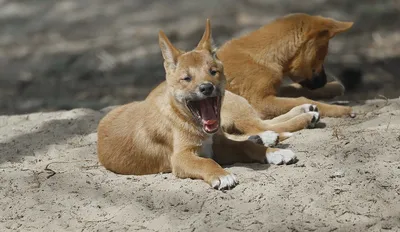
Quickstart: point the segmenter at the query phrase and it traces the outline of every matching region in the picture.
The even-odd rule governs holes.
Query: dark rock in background
[[[356,21],[352,30],[337,37],[332,40],[326,66],[328,71],[339,77],[350,88],[346,95],[339,98],[355,101],[374,98],[380,95],[391,98],[400,96],[400,80],[398,76],[400,61],[400,3],[396,0],[371,1],[323,0],[298,1],[292,0],[223,0],[219,1],[207,0],[200,1],[190,0],[72,0],[35,0],[0,0],[0,114],[12,114],[84,107],[99,109],[109,105],[121,104],[134,100],[143,99],[151,89],[164,79],[161,56],[157,41],[158,30],[162,28],[175,44],[182,49],[191,49],[200,39],[207,16],[211,18],[214,38],[218,45],[234,36],[238,36],[255,29],[277,17],[290,13],[301,12],[326,16],[341,20]],[[347,70],[360,70],[352,73]]]

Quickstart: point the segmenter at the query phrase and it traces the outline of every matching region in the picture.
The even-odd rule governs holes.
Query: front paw
[[[227,175],[215,176],[211,182],[211,186],[215,189],[222,190],[231,189],[233,188],[239,183],[235,175],[228,173]]]
[[[252,135],[247,139],[255,143],[266,146],[274,146],[278,144],[279,142],[279,134],[273,131],[266,131],[256,135]]]
[[[317,112],[309,112],[306,114],[309,114],[309,118],[310,118],[309,122],[307,126],[307,128],[311,129],[316,127],[317,124],[320,120],[320,114]]]
[[[285,164],[292,164],[297,162],[298,160],[294,152],[288,149],[278,149],[278,150],[271,152],[267,153],[266,156],[266,163],[278,165]]]
[[[304,105],[300,105],[301,110],[302,108],[302,113],[315,112],[319,112],[319,110],[317,106],[312,104],[302,104]]]
[[[247,139],[249,140],[257,144],[258,144],[270,147],[272,146],[276,146],[278,143],[283,141],[291,137],[293,134],[289,132],[277,133],[273,131],[265,131],[260,134],[251,136]]]
[[[301,104],[303,105],[299,105],[293,108],[292,108],[290,112],[295,113],[297,115],[304,114],[302,113],[315,112],[319,112],[319,110],[317,106],[312,104]]]

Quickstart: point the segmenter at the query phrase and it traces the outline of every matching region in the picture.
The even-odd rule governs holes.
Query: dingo
[[[187,52],[182,51],[174,47],[163,32],[159,32],[159,42],[164,60],[164,66],[166,73],[166,80],[152,91],[144,101],[132,103],[117,107],[106,115],[100,122],[98,128],[98,142],[97,146],[99,159],[106,169],[122,174],[134,174],[139,175],[163,172],[171,172],[178,177],[187,178],[202,179],[216,189],[228,189],[234,187],[238,182],[235,176],[222,168],[220,164],[230,164],[238,162],[256,162],[276,164],[288,164],[296,162],[296,157],[292,150],[271,148],[253,142],[251,137],[242,141],[235,141],[227,138],[221,130],[221,108],[224,98],[226,81],[222,64],[213,53],[210,24],[208,19],[202,39],[194,50]],[[275,133],[267,131],[258,135],[264,145],[270,134],[275,141],[277,137]]]
[[[305,14],[292,14],[276,20],[247,35],[228,41],[217,52],[217,56],[223,63],[227,81],[227,90],[244,97],[255,108],[262,119],[272,118],[287,112],[296,106],[304,104],[312,104],[317,106],[322,116],[338,117],[346,115],[354,116],[350,107],[325,104],[307,99],[305,97],[293,98],[278,97],[283,76],[288,76],[296,83],[281,93],[293,96],[297,92],[301,94],[301,89],[319,89],[314,92],[319,97],[343,94],[344,88],[339,84],[334,82],[325,85],[327,81],[323,65],[328,49],[329,40],[339,33],[346,31],[352,27],[353,22],[343,22],[319,16],[312,16]]]

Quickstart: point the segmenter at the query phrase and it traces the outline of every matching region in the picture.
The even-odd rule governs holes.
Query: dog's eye
[[[185,76],[185,77],[181,79],[187,82],[189,82],[193,79],[189,76]]]
[[[218,70],[214,68],[211,68],[209,71],[212,76],[215,76],[218,72]]]

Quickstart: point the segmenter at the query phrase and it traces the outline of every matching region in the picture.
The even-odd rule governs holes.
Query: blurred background
[[[338,98],[356,101],[378,98],[395,98],[400,96],[400,78],[398,74],[400,70],[400,0],[200,0],[43,0],[0,0],[0,114],[15,114],[85,107],[96,109],[144,98],[154,87],[164,79],[161,55],[158,45],[158,29],[164,30],[174,44],[183,49],[192,49],[202,36],[206,17],[211,18],[214,40],[219,45],[231,38],[256,29],[276,18],[289,13],[301,12],[332,17],[339,20],[354,21],[355,25],[351,30],[334,38],[330,44],[330,50],[326,66],[327,70],[343,81],[348,90],[345,96]]]

